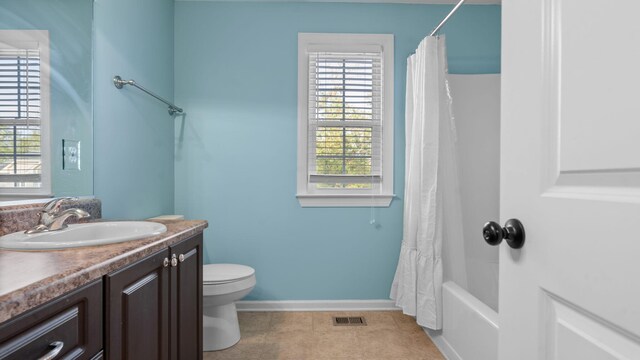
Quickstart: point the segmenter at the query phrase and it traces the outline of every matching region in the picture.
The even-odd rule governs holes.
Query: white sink
[[[116,221],[112,222],[100,222],[69,225],[66,229],[56,231],[31,234],[26,234],[22,231],[0,237],[0,249],[21,250],[29,250],[33,251],[44,250],[50,250],[111,244],[144,238],[161,234],[167,231],[166,226],[159,223],[144,221]]]

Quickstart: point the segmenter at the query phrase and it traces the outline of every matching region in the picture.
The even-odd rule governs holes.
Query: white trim
[[[302,207],[388,207],[393,198],[393,183],[394,99],[394,34],[347,34],[325,33],[298,33],[298,117],[297,176],[297,197]],[[350,190],[324,189],[320,190],[310,187],[308,176],[308,149],[309,69],[308,48],[319,46],[330,50],[332,46],[344,49],[346,45],[357,49],[363,46],[375,46],[381,49],[383,62],[382,74],[384,78],[382,90],[383,111],[382,118],[382,182],[373,189],[367,191],[359,189]]]
[[[460,0],[175,0],[175,2],[237,2],[241,1],[246,2],[263,2],[286,3],[377,3],[400,4],[422,4],[427,5],[448,4],[453,5],[457,4]],[[501,0],[467,0],[466,4],[473,5],[501,5]]]
[[[302,207],[371,207],[389,207],[391,202],[395,196],[394,194],[389,195],[373,194],[375,195],[359,194],[324,195],[320,194],[298,194],[296,196]]]
[[[390,311],[401,310],[395,304],[394,300],[289,300],[285,301],[237,301],[236,306],[238,311]]]
[[[41,184],[40,188],[27,189],[23,188],[4,188],[0,189],[0,196],[15,199],[27,199],[35,197],[44,197],[51,196],[52,190],[51,178],[52,172],[51,155],[52,151],[51,146],[51,113],[50,109],[51,103],[50,64],[50,53],[49,30],[0,30],[1,37],[0,43],[14,47],[16,43],[30,43],[29,48],[35,45],[39,51],[40,59],[40,107],[41,163],[42,171],[40,180]]]
[[[448,342],[442,334],[442,331],[437,331],[426,328],[423,328],[426,334],[433,342],[444,357],[445,359],[450,360],[464,360],[460,356]]]

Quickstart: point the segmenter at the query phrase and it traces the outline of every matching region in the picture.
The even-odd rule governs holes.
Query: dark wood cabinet
[[[0,360],[14,360],[39,359],[48,354],[57,353],[56,359],[92,359],[102,350],[103,340],[102,295],[104,291],[100,280],[84,286],[48,303],[14,318],[0,325]]]
[[[128,359],[150,359],[169,360],[169,286],[170,268],[164,265],[169,253],[168,249],[155,254],[116,272],[106,276],[105,281],[107,305],[105,309],[106,331],[105,343],[106,357],[111,360]]]
[[[0,360],[24,360],[39,359],[46,354],[58,353],[54,359],[119,360],[202,360],[202,288],[202,233],[192,237],[107,275],[102,279],[81,287],[50,302],[0,324]]]
[[[172,268],[170,282],[171,286],[172,302],[175,306],[170,320],[171,326],[171,338],[176,340],[171,342],[171,360],[194,359],[202,359],[203,341],[202,311],[203,299],[202,272],[203,266],[202,235],[188,241],[184,241],[170,248],[172,257],[176,256],[178,260],[178,266]]]
[[[202,359],[202,233],[141,260],[105,277],[106,300],[107,304],[105,311],[106,329],[105,349],[107,358],[111,360],[127,359],[190,360]]]

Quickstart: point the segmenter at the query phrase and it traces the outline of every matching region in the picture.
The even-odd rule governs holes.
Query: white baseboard
[[[448,360],[463,360],[460,356],[447,341],[442,335],[440,331],[435,331],[427,328],[423,328],[425,332],[440,351],[443,356]]]
[[[252,301],[237,301],[236,306],[238,311],[377,311],[400,310],[395,304],[393,300],[299,300],[277,301]]]

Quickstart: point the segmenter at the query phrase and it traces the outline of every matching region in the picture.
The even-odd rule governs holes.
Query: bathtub
[[[498,330],[499,256],[498,247],[488,246],[482,237],[481,229],[486,221],[499,218],[500,170],[500,74],[476,74],[472,75],[448,75],[453,101],[453,112],[455,116],[458,138],[460,185],[464,239],[462,245],[453,241],[443,242],[442,252],[444,281],[442,293],[443,300],[442,331],[426,331],[448,360],[496,360],[498,351]]]
[[[473,296],[468,292],[453,282],[449,281],[443,284],[443,328],[440,332],[426,329],[427,333],[439,349],[448,360],[494,360],[498,358],[498,314],[491,308]]]

